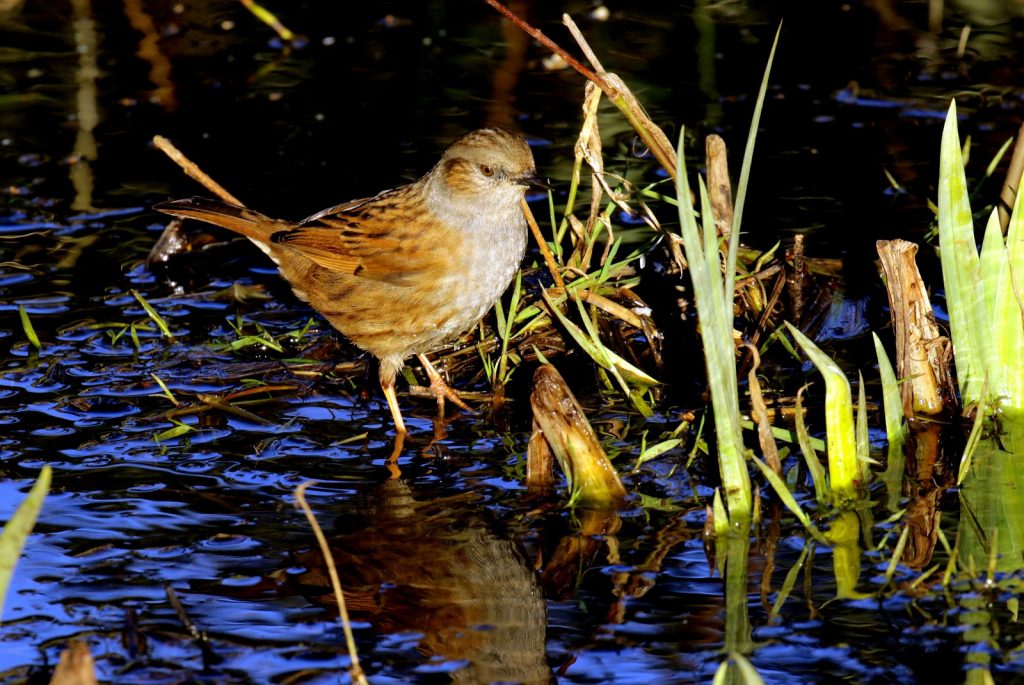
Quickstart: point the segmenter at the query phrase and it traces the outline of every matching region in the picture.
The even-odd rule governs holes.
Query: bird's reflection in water
[[[393,634],[413,631],[423,633],[418,646],[424,656],[466,661],[466,666],[451,672],[452,682],[475,683],[505,682],[546,683],[552,682],[545,651],[546,608],[534,574],[513,542],[496,534],[481,517],[474,493],[432,499],[399,480],[388,480],[366,494],[363,508],[339,516],[329,540],[340,575],[351,619],[369,621],[378,633]],[[308,550],[297,555],[306,571],[292,578],[318,603],[334,603],[320,550]]]

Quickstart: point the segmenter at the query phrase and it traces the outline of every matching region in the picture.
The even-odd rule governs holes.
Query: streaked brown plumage
[[[520,136],[500,129],[480,129],[455,141],[431,170],[411,184],[326,209],[298,223],[275,220],[248,209],[216,201],[195,198],[161,203],[153,207],[161,212],[211,223],[246,236],[274,260],[298,297],[306,301],[355,344],[380,359],[380,380],[399,432],[405,431],[394,390],[395,377],[409,355],[420,355],[437,396],[457,400],[423,355],[476,323],[503,293],[519,267],[526,248],[526,222],[520,204],[527,186],[538,181],[531,149]]]

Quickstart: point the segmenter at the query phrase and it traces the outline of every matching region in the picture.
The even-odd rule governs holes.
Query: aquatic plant
[[[1024,216],[1021,194],[1017,195],[1004,240],[997,210],[993,209],[986,224],[980,254],[975,239],[975,231],[968,193],[954,100],[949,107],[942,135],[938,192],[938,218],[941,264],[955,355],[954,359],[963,406],[982,405],[985,412],[997,409],[1024,409],[1024,318],[1020,315],[1024,280]]]
[[[867,474],[866,463],[868,458],[866,441],[858,440],[850,385],[846,376],[836,363],[793,325],[787,322],[787,328],[800,347],[824,377],[826,389],[825,412],[829,476],[827,488],[828,498],[835,504],[840,504],[856,499]],[[858,416],[862,416],[864,411],[864,398],[860,397]],[[808,462],[817,458],[812,454],[804,454]],[[863,394],[863,382],[859,385]]]

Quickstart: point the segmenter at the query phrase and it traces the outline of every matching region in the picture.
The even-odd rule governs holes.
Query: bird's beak
[[[545,181],[538,176],[535,170],[531,170],[515,178],[514,179],[515,183],[525,186],[530,186],[550,190],[551,186]]]

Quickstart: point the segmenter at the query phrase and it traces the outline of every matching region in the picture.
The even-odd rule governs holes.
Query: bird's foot
[[[444,418],[444,408],[445,400],[450,401],[462,410],[469,412],[473,411],[461,398],[456,391],[449,386],[430,362],[425,355],[419,354],[418,356],[428,376],[430,383],[427,392],[435,397],[438,405],[438,416]]]

